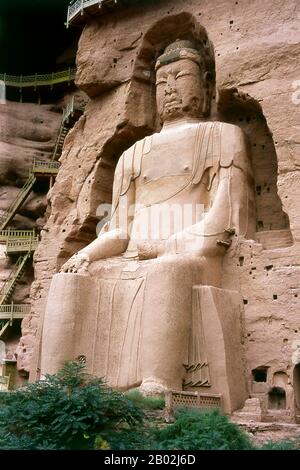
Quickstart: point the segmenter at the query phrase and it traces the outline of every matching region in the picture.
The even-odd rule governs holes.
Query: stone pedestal
[[[65,361],[69,360],[73,360],[82,355],[86,357],[89,365],[92,366],[95,324],[97,321],[97,309],[98,293],[97,286],[89,276],[74,274],[65,274],[61,273],[54,276],[51,284],[43,327],[42,339],[41,374],[54,374],[59,370]]]
[[[225,413],[230,413],[242,407],[247,397],[243,353],[241,323],[241,315],[242,307],[240,293],[233,291],[207,286],[193,286],[193,321],[190,340],[188,364],[186,365],[187,373],[184,389],[222,395],[222,405]]]

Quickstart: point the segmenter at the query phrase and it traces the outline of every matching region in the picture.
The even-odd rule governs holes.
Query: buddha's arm
[[[131,224],[131,218],[129,215],[130,209],[134,203],[135,198],[134,183],[130,182],[127,191],[121,195],[122,183],[124,175],[123,155],[117,166],[114,179],[112,213],[110,223],[106,224],[96,239],[73,256],[70,260],[65,263],[61,269],[64,272],[86,272],[89,263],[97,260],[107,258],[121,254],[126,251],[130,236],[129,232],[129,228]]]
[[[107,258],[118,255],[122,253],[126,250],[128,243],[128,236],[126,231],[120,228],[115,228],[117,229],[110,230],[105,233],[103,233],[95,240],[82,250],[78,252],[78,254],[87,256],[89,263],[100,259]]]
[[[230,245],[230,240],[234,233],[242,234],[246,231],[247,215],[247,201],[248,197],[247,192],[248,183],[247,176],[244,171],[236,167],[232,164],[229,168],[220,168],[219,183],[214,200],[213,205],[202,220],[202,221],[172,236],[167,242],[164,254],[187,252],[207,256],[215,256],[223,254],[225,249]]]

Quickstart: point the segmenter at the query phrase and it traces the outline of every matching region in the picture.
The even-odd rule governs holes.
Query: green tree
[[[88,376],[82,363],[78,362],[67,362],[58,374],[48,376],[43,380],[12,392],[0,393],[0,449],[100,449],[137,448],[143,444],[143,412],[137,407],[123,394],[109,389],[101,379],[95,379]]]

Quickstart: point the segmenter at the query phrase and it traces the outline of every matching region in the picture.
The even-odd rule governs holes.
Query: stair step
[[[23,186],[15,199],[11,205],[1,217],[0,230],[4,230],[7,226],[10,221],[14,216],[17,212],[21,205],[24,203],[28,196],[31,191],[36,179],[34,175],[30,175],[29,177]]]

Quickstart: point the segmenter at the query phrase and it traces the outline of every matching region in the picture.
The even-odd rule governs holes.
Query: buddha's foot
[[[139,390],[142,394],[142,395],[146,396],[163,395],[169,391],[168,387],[164,384],[158,380],[153,378],[149,378],[144,380],[143,381],[141,385],[140,384]]]

